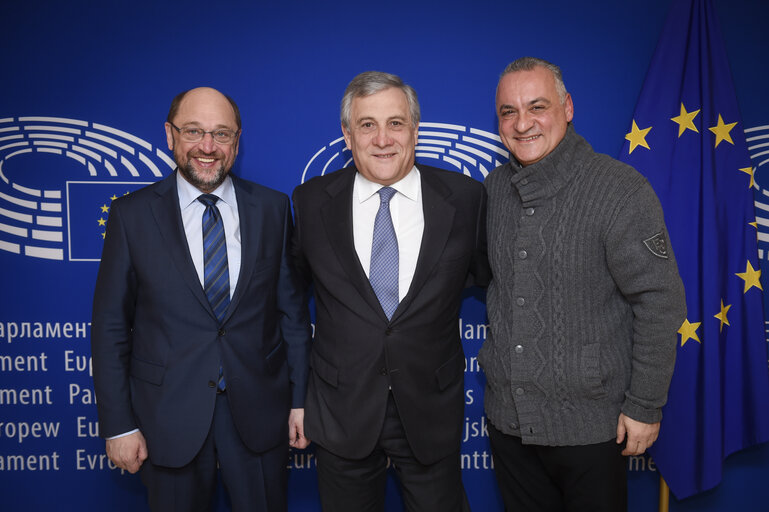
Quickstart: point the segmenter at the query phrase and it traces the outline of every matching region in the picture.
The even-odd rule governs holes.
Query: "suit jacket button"
[[[218,336],[221,337],[225,336],[226,332],[224,329],[220,329],[218,332]]]
[[[389,336],[390,334],[391,336],[392,330],[391,328],[387,328],[385,331],[385,335]]]
[[[387,369],[385,368],[381,368],[380,371],[380,375],[385,376],[387,375]]]
[[[216,383],[213,381],[209,381],[208,383],[208,387],[210,388],[214,388],[216,387]]]

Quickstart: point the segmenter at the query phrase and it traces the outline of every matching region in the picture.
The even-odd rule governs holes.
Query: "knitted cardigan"
[[[685,294],[668,237],[660,202],[646,179],[630,166],[596,152],[570,125],[562,142],[543,160],[522,168],[515,161],[498,167],[487,177],[489,257],[493,275],[487,296],[490,333],[478,356],[487,377],[484,408],[491,423],[504,433],[521,437],[524,444],[560,446],[601,443],[615,438],[619,413],[649,424],[660,421],[674,365],[677,331],[685,317]]]

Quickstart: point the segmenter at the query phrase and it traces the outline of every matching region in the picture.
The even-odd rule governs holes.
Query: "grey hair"
[[[350,129],[350,122],[352,102],[356,98],[369,96],[390,88],[396,88],[401,90],[406,96],[409,108],[411,120],[414,127],[419,126],[420,116],[420,108],[417,97],[416,91],[410,86],[404,83],[400,77],[389,73],[374,71],[368,71],[359,74],[349,83],[346,89],[341,102],[340,117],[343,127],[348,130]]]
[[[538,67],[542,67],[550,71],[554,77],[556,90],[562,105],[566,99],[567,91],[563,79],[562,72],[558,66],[542,59],[531,57],[521,57],[508,64],[500,76],[500,80],[508,74],[521,71],[531,71]]]

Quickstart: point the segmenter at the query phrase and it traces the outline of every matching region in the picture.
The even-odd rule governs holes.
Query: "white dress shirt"
[[[409,289],[415,272],[424,230],[424,214],[422,205],[421,182],[420,173],[414,166],[405,177],[389,186],[397,191],[390,201],[390,212],[398,243],[399,261],[399,300],[403,300]],[[360,262],[368,278],[369,277],[374,224],[380,204],[378,191],[384,186],[370,181],[357,172],[355,178],[352,197],[352,210],[354,245]]]

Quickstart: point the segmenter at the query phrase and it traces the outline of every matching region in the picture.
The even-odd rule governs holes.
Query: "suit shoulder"
[[[457,171],[452,171],[424,165],[417,165],[419,171],[428,177],[432,177],[441,181],[449,187],[470,190],[474,190],[480,192],[483,188],[482,183]]]
[[[313,177],[301,184],[294,189],[293,197],[295,198],[307,195],[314,195],[319,191],[347,178],[352,178],[356,171],[355,167],[349,167],[343,168],[327,174]]]
[[[169,185],[168,180],[173,178],[171,177],[167,177],[158,181],[145,186],[117,198],[111,202],[110,208],[118,207],[119,208],[130,208],[135,205],[143,204],[161,194]]]
[[[273,202],[277,204],[282,204],[288,202],[288,195],[283,192],[277,190],[243,178],[237,178],[234,182],[236,188],[239,188],[244,192],[253,196],[257,197],[260,202]]]

